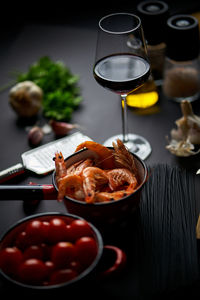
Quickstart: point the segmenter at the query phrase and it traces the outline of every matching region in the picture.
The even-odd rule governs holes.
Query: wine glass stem
[[[126,94],[122,94],[121,96],[121,100],[122,116],[122,129],[123,141],[124,143],[128,142],[128,130],[127,113],[127,103],[126,99],[127,95]]]

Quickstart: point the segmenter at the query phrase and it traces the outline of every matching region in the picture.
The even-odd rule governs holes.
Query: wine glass
[[[145,159],[151,152],[151,147],[148,141],[144,137],[127,132],[127,107],[126,98],[128,93],[132,92],[143,84],[148,78],[150,74],[150,68],[143,31],[140,18],[134,14],[128,13],[115,13],[102,17],[99,22],[95,62],[93,70],[94,77],[100,85],[120,95],[122,111],[122,134],[116,135],[103,142],[105,146],[112,146],[112,142],[119,138],[120,138],[130,151],[136,153],[141,159]]]

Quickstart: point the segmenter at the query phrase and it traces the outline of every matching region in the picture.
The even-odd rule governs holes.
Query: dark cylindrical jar
[[[183,100],[193,101],[197,100],[200,96],[200,67],[199,56],[200,44],[198,20],[194,17],[186,14],[176,15],[169,18],[167,22],[167,34],[166,45],[167,43],[165,62],[164,73],[163,88],[163,92],[167,98],[171,99],[177,102],[181,102]]]
[[[165,24],[167,20],[169,11],[168,6],[165,2],[161,1],[149,1],[144,1],[138,4],[137,9],[137,13],[141,20],[145,38],[147,43],[147,48],[148,56],[151,68],[151,74],[148,79],[144,84],[144,85],[127,96],[127,105],[133,107],[142,109],[150,107],[154,105],[158,102],[159,98],[159,94],[157,88],[162,82],[162,78],[164,63],[166,45],[165,42]],[[136,40],[130,38],[128,42],[128,46],[135,49],[137,45],[133,42]]]
[[[148,55],[150,62],[152,74],[154,79],[156,83],[160,83],[162,79],[166,45],[165,41],[166,23],[169,16],[169,9],[168,4],[163,1],[153,1],[147,0],[149,1],[144,1],[139,3],[137,7],[138,16],[141,18],[142,24],[144,30],[144,34],[147,41],[147,45]]]

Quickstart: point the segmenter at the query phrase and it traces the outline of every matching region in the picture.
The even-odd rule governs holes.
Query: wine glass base
[[[128,134],[128,141],[123,143],[125,144],[126,148],[127,147],[129,151],[135,154],[141,158],[143,160],[145,160],[150,154],[152,150],[152,149],[149,143],[144,137],[134,134]],[[112,141],[116,142],[117,139],[119,139],[123,141],[123,136],[121,133],[120,135],[116,135],[112,137],[111,137],[104,142],[104,146],[108,146],[106,147],[112,146]]]

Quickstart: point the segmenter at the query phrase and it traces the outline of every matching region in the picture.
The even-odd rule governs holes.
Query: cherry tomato
[[[47,245],[46,243],[42,243],[40,246],[42,250],[43,254],[43,259],[44,261],[48,261],[50,259],[52,250],[52,245]]]
[[[69,263],[69,268],[74,270],[78,273],[80,273],[83,269],[80,263],[81,262],[79,262],[76,260],[72,261]]]
[[[51,261],[45,261],[45,264],[47,269],[48,275],[50,274],[55,270],[55,266],[53,262]]]
[[[16,275],[18,268],[23,259],[23,256],[21,251],[16,247],[9,247],[2,249],[0,252],[0,267],[6,274],[11,275]]]
[[[51,276],[50,279],[50,284],[57,284],[61,283],[66,282],[73,279],[74,278],[78,275],[76,271],[71,269],[59,269],[61,270],[54,271]]]
[[[51,259],[57,268],[59,268],[67,266],[76,256],[76,249],[74,245],[72,243],[68,242],[60,242],[53,246],[52,250]]]
[[[46,233],[44,223],[39,220],[33,220],[28,223],[27,228],[26,226],[27,239],[32,245],[34,244],[38,244],[43,242]]]
[[[73,220],[69,226],[70,234],[74,239],[75,240],[83,236],[92,236],[92,230],[88,222],[84,220],[76,219],[77,220]]]
[[[25,260],[30,258],[34,258],[43,259],[44,254],[43,251],[42,247],[37,245],[33,245],[25,249],[24,254],[24,258]]]
[[[78,239],[75,244],[78,260],[81,264],[85,266],[89,266],[94,260],[97,254],[98,250],[96,241],[91,237],[86,237],[86,236]]]
[[[31,245],[31,241],[28,240],[28,237],[26,232],[24,231],[23,231],[19,233],[16,238],[16,243],[15,241],[16,247],[17,247],[21,250],[23,251],[25,248]]]
[[[43,226],[43,230],[44,240],[47,241],[50,234],[49,229],[50,231],[50,223],[46,221],[44,221],[42,222]]]
[[[44,262],[40,260],[35,258],[30,258],[32,259],[28,259],[21,263],[20,267],[19,265],[19,270],[18,274],[21,281],[26,283],[33,284],[42,284],[42,283],[45,279],[47,275],[47,268]]]
[[[67,228],[65,222],[60,218],[54,217],[56,218],[51,219],[49,223],[50,223],[49,233],[50,232],[48,239],[50,243],[56,243],[60,241],[65,241],[67,238]]]
[[[68,224],[66,226],[66,241],[74,242],[73,232],[71,230],[71,226],[72,225]]]

